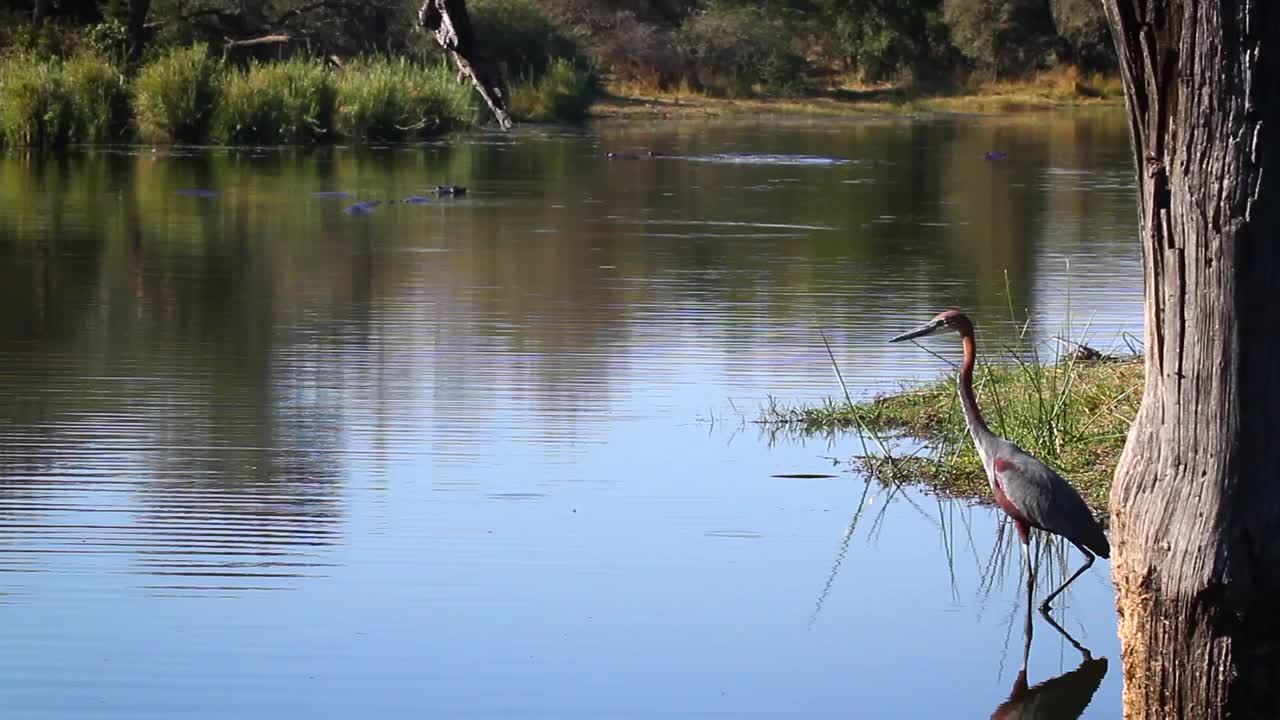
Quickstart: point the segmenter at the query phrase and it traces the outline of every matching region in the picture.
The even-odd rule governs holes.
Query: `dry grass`
[[[630,80],[624,82],[612,81],[606,84],[607,93],[592,109],[593,117],[630,119],[671,118],[707,118],[751,114],[815,115],[919,114],[953,112],[968,113],[1002,113],[1046,111],[1077,107],[1118,106],[1123,102],[1123,90],[1118,77],[1095,75],[1083,76],[1072,67],[1040,74],[1031,80],[1013,81],[976,82],[953,92],[920,94],[892,85],[865,85],[850,77],[834,77],[826,89],[793,97],[725,98],[694,90],[687,83],[674,88]]]
[[[973,82],[956,94],[922,99],[925,103],[938,110],[969,112],[1014,112],[1032,110],[1048,110],[1065,107],[1116,104],[1123,103],[1123,88],[1119,77],[1097,74],[1083,75],[1075,67],[1066,67],[1044,72],[1028,80],[998,80]]]

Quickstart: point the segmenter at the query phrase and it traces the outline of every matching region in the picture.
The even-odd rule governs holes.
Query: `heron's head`
[[[939,314],[926,323],[914,329],[892,338],[889,342],[899,342],[929,335],[942,331],[949,331],[958,333],[962,335],[971,334],[973,329],[971,322],[964,314],[957,310],[947,310]]]

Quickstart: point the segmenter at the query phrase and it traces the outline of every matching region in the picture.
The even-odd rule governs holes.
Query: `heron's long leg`
[[[1093,659],[1090,651],[1083,646],[1058,623],[1052,617],[1047,611],[1042,611],[1042,616],[1050,625],[1067,639],[1082,655],[1085,661]]]
[[[1030,614],[1030,610],[1032,603],[1032,595],[1034,590],[1036,571],[1032,564],[1032,560],[1030,552],[1029,543],[1023,542],[1026,575],[1026,582],[1028,597],[1028,617]]]
[[[1096,557],[1088,550],[1077,543],[1073,543],[1086,557],[1086,562],[1072,575],[1046,598],[1040,606],[1041,611],[1046,613],[1049,610],[1051,601],[1065,589],[1072,582],[1083,573],[1091,567]]]
[[[1033,620],[1032,613],[1035,573],[1031,564],[1029,544],[1024,543],[1024,554],[1026,561],[1027,582],[1026,587],[1027,594],[1026,617],[1024,630],[1025,640],[1022,670],[1026,672],[1033,632]]]

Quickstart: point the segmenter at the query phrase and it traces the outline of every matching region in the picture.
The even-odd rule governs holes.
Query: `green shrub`
[[[39,60],[29,56],[16,55],[6,58],[0,66],[0,135],[8,144],[47,147],[63,146],[72,140],[73,129],[73,113],[66,89],[60,64],[54,60]]]
[[[527,81],[542,76],[557,59],[566,59],[585,65],[585,59],[574,40],[555,23],[544,10],[542,4],[533,0],[474,0],[468,7],[476,37],[483,38],[487,53],[505,75],[514,81]]]
[[[296,59],[282,62],[253,64],[244,72],[231,72],[226,77],[219,111],[215,120],[215,133],[218,138],[229,143],[275,144],[297,144],[321,142],[334,136],[337,101],[337,83],[331,73],[317,63]]]
[[[517,85],[511,95],[511,111],[518,118],[535,121],[557,121],[580,122],[586,118],[588,110],[596,92],[596,83],[593,73],[565,59],[556,59],[539,79]]]
[[[476,123],[477,115],[469,86],[458,83],[446,64],[441,63],[430,68],[423,68],[406,60],[375,57],[354,61],[341,73],[338,83],[338,127],[342,134],[355,140],[394,141],[430,136],[458,127]]]
[[[807,63],[791,41],[797,34],[788,31],[781,19],[770,15],[765,10],[751,6],[735,7],[715,5],[688,21],[680,30],[679,40],[693,67],[694,80],[704,88],[736,96],[753,94],[758,89],[778,93],[793,93],[802,90],[806,83]]]
[[[1117,65],[1117,58],[1105,14],[1100,4],[1090,0],[1049,0],[1055,29],[1069,50],[1070,59],[1086,71],[1113,70]]]
[[[1031,0],[943,0],[943,14],[955,46],[980,69],[990,72],[994,77],[1024,74],[1044,68],[1058,42],[1053,25],[1053,17],[1048,3]]]
[[[145,141],[199,143],[206,141],[222,95],[222,76],[220,63],[208,57],[206,46],[200,44],[167,52],[143,67],[136,78],[134,86],[134,102],[135,118],[139,134]]]
[[[79,54],[66,61],[62,68],[65,89],[73,116],[73,137],[77,142],[98,143],[123,139],[128,129],[130,108],[127,87],[123,76],[116,67],[99,56],[88,54]]]
[[[91,25],[86,28],[84,35],[84,41],[95,54],[109,59],[114,63],[123,65],[127,58],[129,43],[128,29],[119,19],[109,18],[102,22]]]
[[[592,0],[563,0],[546,5],[557,27],[567,28],[579,49],[590,61],[592,67],[607,69],[613,81],[653,89],[672,87],[684,77],[686,69],[685,59],[677,42],[674,27],[668,20],[656,19],[648,10],[657,9],[650,7],[625,8],[613,3],[603,3]]]

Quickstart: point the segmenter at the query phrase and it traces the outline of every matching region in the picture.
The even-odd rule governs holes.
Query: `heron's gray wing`
[[[997,454],[994,470],[1007,496],[1034,525],[1086,546],[1105,557],[1110,553],[1105,536],[1089,508],[1077,491],[1054,470],[1011,443],[1006,443]]]

